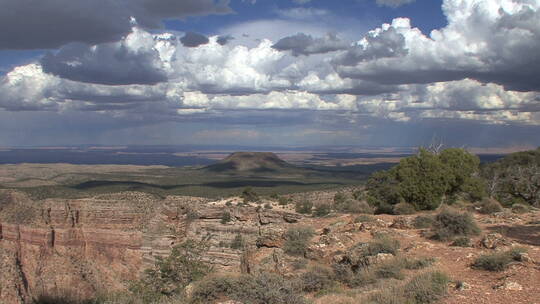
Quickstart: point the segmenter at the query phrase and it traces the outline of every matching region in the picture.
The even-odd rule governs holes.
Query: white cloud
[[[384,56],[359,57],[354,66],[343,65],[343,62],[336,62],[336,68],[342,76],[362,79],[385,83],[425,83],[472,78],[487,82],[493,82],[501,84],[510,89],[527,91],[540,89],[540,78],[536,77],[540,64],[540,57],[536,56],[540,47],[540,2],[532,1],[492,0],[446,0],[442,6],[450,24],[441,29],[432,31],[429,37],[416,28],[412,28],[408,19],[399,18],[375,31],[381,33],[391,29],[404,38],[403,50],[408,52],[397,53],[390,57]],[[378,50],[378,46],[389,43],[390,35],[387,39],[381,35],[381,39],[363,40],[358,43],[364,48]],[[354,57],[355,50],[351,50],[347,56]]]
[[[540,3],[531,1],[492,0],[445,0],[443,8],[449,22],[447,26],[426,36],[418,29],[412,27],[408,19],[400,18],[371,31],[363,38],[343,50],[337,48],[325,53],[332,40],[326,35],[326,30],[310,22],[288,19],[258,21],[229,28],[222,34],[231,33],[236,39],[226,45],[218,42],[219,36],[210,36],[206,44],[187,47],[178,42],[179,33],[152,34],[135,26],[130,34],[116,42],[82,47],[66,46],[38,63],[17,67],[0,80],[0,108],[13,111],[43,110],[64,112],[75,111],[88,111],[119,116],[132,116],[143,121],[146,116],[172,120],[237,115],[243,111],[260,110],[282,110],[335,112],[334,119],[355,122],[354,115],[404,122],[422,121],[428,119],[470,120],[485,123],[538,125],[540,108],[539,50],[540,46]],[[289,49],[308,55],[298,57],[276,50],[274,43],[295,25],[300,25],[308,43]],[[256,35],[264,39],[269,26],[274,32],[269,33],[276,39],[251,40]],[[247,31],[252,35],[249,45],[238,34]]]

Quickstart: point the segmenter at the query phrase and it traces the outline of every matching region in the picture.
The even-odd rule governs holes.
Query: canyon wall
[[[285,224],[297,222],[300,217],[294,213],[221,202],[211,202],[201,198],[173,196],[162,199],[147,194],[132,192],[105,195],[83,199],[50,199],[42,201],[33,201],[17,191],[0,191],[0,303],[28,303],[42,296],[56,297],[67,296],[74,299],[86,299],[94,296],[96,292],[125,289],[130,280],[138,279],[144,270],[153,265],[157,256],[168,256],[171,248],[187,239],[206,240],[212,245],[204,258],[215,267],[235,271],[249,271],[249,263],[246,250],[232,249],[229,245],[239,234],[246,243],[267,247],[277,246]],[[228,213],[231,220],[223,221],[223,213]]]

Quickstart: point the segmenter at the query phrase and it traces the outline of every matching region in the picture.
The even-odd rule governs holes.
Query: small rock
[[[488,249],[494,249],[501,246],[509,245],[509,243],[501,234],[497,233],[491,233],[486,235],[485,235],[480,242],[480,245]]]
[[[193,295],[194,289],[195,288],[194,283],[191,283],[184,288],[185,295],[189,298]]]
[[[529,253],[523,252],[521,253],[519,253],[519,261],[527,263],[534,263],[534,260],[527,254]]]
[[[372,256],[367,257],[368,261],[368,265],[372,265],[377,264],[390,259],[394,257],[394,255],[385,253],[379,253],[378,255]]]
[[[510,281],[508,281],[504,283],[504,284],[496,286],[495,289],[501,289],[515,291],[521,291],[523,288],[519,283]]]
[[[398,217],[400,218],[396,218],[390,226],[390,228],[401,229],[403,230],[408,229],[412,229],[414,228],[413,223],[413,219],[409,217]]]
[[[472,288],[471,285],[465,282],[460,282],[456,284],[456,289],[461,290],[459,291],[470,290]]]

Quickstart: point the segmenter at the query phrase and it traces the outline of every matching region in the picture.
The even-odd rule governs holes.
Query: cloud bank
[[[338,34],[286,33],[278,39],[261,39],[250,45],[244,44],[237,32],[221,33],[209,37],[193,32],[153,32],[148,29],[158,27],[162,18],[182,18],[197,15],[230,13],[228,1],[135,1],[111,8],[98,20],[92,12],[95,5],[85,7],[85,2],[52,0],[33,8],[26,1],[6,1],[6,6],[37,18],[38,10],[51,10],[65,4],[65,10],[55,11],[59,24],[69,24],[75,11],[84,8],[89,10],[89,19],[63,31],[45,34],[51,28],[36,21],[0,34],[0,48],[61,47],[48,53],[38,61],[14,68],[0,79],[0,108],[7,112],[44,111],[57,113],[88,112],[142,122],[170,121],[255,123],[253,117],[262,122],[283,124],[275,116],[298,112],[291,124],[308,119],[336,128],[386,122],[407,124],[428,123],[435,121],[459,124],[471,123],[486,125],[540,126],[540,2],[524,0],[444,0],[442,8],[449,25],[427,34],[412,26],[408,18],[397,18],[349,41]],[[394,7],[412,1],[377,1],[382,5]],[[0,22],[20,22],[9,17],[2,9]],[[28,38],[16,40],[23,31],[32,33]],[[136,15],[137,24],[128,18]]]

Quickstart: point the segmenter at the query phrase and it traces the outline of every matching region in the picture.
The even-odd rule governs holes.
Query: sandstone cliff
[[[229,245],[238,235],[248,244],[266,247],[276,246],[275,235],[280,236],[285,224],[296,222],[300,216],[286,211],[270,210],[235,203],[211,202],[201,198],[175,196],[162,199],[146,194],[130,192],[99,196],[87,199],[51,199],[35,202],[19,192],[11,191],[1,191],[0,197],[0,303],[26,303],[41,296],[57,296],[66,295],[75,299],[84,299],[94,296],[97,290],[109,290],[124,289],[130,280],[138,279],[142,271],[153,264],[156,256],[167,256],[172,247],[188,238],[199,240],[207,239],[212,246],[204,259],[218,267],[237,271],[249,271],[249,250],[231,249]],[[223,221],[223,213],[229,214],[230,220]]]

